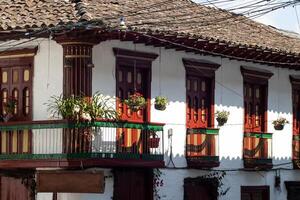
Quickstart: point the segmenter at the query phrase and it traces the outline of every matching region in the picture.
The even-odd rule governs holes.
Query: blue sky
[[[291,7],[284,8],[274,11],[256,19],[255,20],[268,25],[271,25],[278,28],[293,31],[299,33],[300,33],[299,25],[298,25],[296,13],[295,8],[297,9],[298,15],[300,19],[300,5],[296,7],[289,6]],[[238,5],[246,5],[244,4],[248,2],[248,3],[252,1],[248,0],[237,0],[233,2],[235,3],[220,4],[220,7],[224,8],[224,9]],[[206,5],[207,4],[207,0],[193,0],[198,3],[203,3],[204,1]]]

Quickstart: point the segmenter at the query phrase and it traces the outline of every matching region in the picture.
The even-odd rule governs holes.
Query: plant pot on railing
[[[165,97],[161,96],[157,96],[155,99],[155,101],[154,106],[156,110],[164,111],[165,110],[168,103],[168,99]]]
[[[274,124],[274,129],[277,130],[283,130],[284,126],[285,125],[279,124],[275,125]]]
[[[228,119],[230,113],[227,111],[217,111],[216,115],[216,119],[218,123],[218,125],[219,127],[225,125],[223,124],[227,123]]]
[[[226,122],[227,124],[227,120],[229,119],[223,118],[216,118],[217,122],[218,122],[218,126],[223,126]]]
[[[286,123],[287,124],[290,122],[284,118],[281,117],[279,118],[278,119],[273,121],[272,124],[274,125],[274,129],[277,130],[283,130]]]
[[[148,138],[148,144],[149,148],[158,148],[159,146],[160,138]]]
[[[129,98],[124,101],[125,103],[131,111],[136,112],[139,110],[143,109],[146,105],[146,101],[144,97],[143,98],[142,94],[135,92],[137,93],[133,93],[135,94],[129,96]]]
[[[17,100],[13,97],[9,97],[5,103],[3,105],[4,111],[2,116],[2,120],[5,122],[8,122],[10,119],[14,117],[14,112],[17,104]]]

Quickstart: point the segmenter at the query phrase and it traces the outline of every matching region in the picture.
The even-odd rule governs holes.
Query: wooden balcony
[[[272,160],[272,134],[270,133],[244,133],[244,153],[243,151],[244,156],[243,161],[244,159],[244,168],[250,169],[261,170],[267,170],[272,168],[273,167]]]
[[[188,167],[193,168],[210,168],[217,167],[220,165],[218,153],[218,136],[219,130],[210,128],[211,129],[198,128],[200,129],[188,129],[187,132],[186,159]]]
[[[0,168],[23,168],[60,167],[66,168],[71,167],[112,167],[116,166],[121,167],[164,167],[164,162],[163,151],[164,147],[163,134],[163,124],[151,123],[147,124],[115,121],[99,121],[91,123],[84,122],[78,123],[72,123],[65,121],[53,121],[13,122],[4,123],[0,124],[1,140]]]

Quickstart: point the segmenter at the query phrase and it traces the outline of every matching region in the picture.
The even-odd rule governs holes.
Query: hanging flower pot
[[[284,126],[289,123],[289,121],[282,117],[278,118],[278,119],[273,121],[272,124],[274,125],[274,129],[277,130],[283,130]]]
[[[158,148],[159,146],[160,139],[154,131],[151,131],[150,135],[147,140],[148,144],[148,147],[151,148]]]
[[[168,103],[168,99],[165,97],[161,96],[157,96],[155,99],[155,101],[154,106],[156,110],[160,110],[163,111],[165,110]]]
[[[160,138],[148,138],[148,144],[149,148],[158,148],[159,146]]]
[[[222,126],[226,123],[227,123],[228,118],[230,113],[227,111],[217,111],[216,115],[216,119],[218,123],[218,126]]]
[[[274,129],[277,130],[283,130],[284,126],[285,125],[279,124],[275,125],[274,124]]]
[[[3,105],[5,113],[4,115],[3,113],[2,119],[4,122],[8,122],[10,119],[14,117],[14,114],[15,108],[17,104],[17,100],[13,97],[9,97],[5,103]]]
[[[141,109],[143,109],[146,105],[146,101],[144,97],[143,98],[142,94],[136,92],[136,93],[133,94],[129,96],[129,98],[125,100],[125,104],[134,112],[136,112]]]

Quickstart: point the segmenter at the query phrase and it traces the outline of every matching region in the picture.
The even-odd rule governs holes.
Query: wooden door
[[[187,123],[187,127],[190,128],[206,128],[211,126],[210,120],[211,112],[211,79],[207,78],[208,77],[203,77],[188,75],[187,78],[186,88],[187,116],[186,115]]]
[[[32,69],[30,65],[26,66],[2,67],[1,70],[1,82],[0,89],[1,93],[0,98],[1,108],[0,112],[3,117],[7,114],[4,108],[4,104],[8,102],[9,98],[14,98],[17,102],[14,111],[13,116],[10,121],[32,121]],[[13,131],[5,131],[1,133],[1,153],[31,153],[31,136],[32,134],[30,130],[15,130]]]
[[[148,120],[149,110],[149,104],[143,109],[136,112],[132,112],[129,108],[124,102],[125,99],[128,99],[128,97],[136,92],[142,94],[145,99],[149,102],[150,94],[150,72],[148,68],[142,68],[122,65],[117,67],[117,109],[121,115],[121,119],[134,122],[145,122]]]
[[[266,105],[265,96],[265,86],[249,83],[245,83],[244,94],[244,100],[245,118],[244,128],[246,132],[264,132],[266,131],[265,118]]]
[[[292,94],[293,110],[293,137],[294,135],[293,142],[293,159],[299,159],[300,157],[300,142],[299,138],[300,132],[300,88],[295,86],[293,86]]]
[[[211,184],[203,182],[198,182],[197,179],[198,178],[192,179],[189,178],[189,181],[185,180],[184,187],[184,200],[217,200],[217,193],[216,195],[217,190],[215,186]]]
[[[121,120],[142,123],[150,121],[150,69],[142,67],[135,66],[135,67],[124,65],[118,65],[117,70],[116,68],[117,74],[117,81],[116,85],[117,89],[117,109],[120,114]],[[145,131],[136,129],[117,129],[117,151],[124,153],[135,153],[139,154],[144,152],[145,148],[143,145],[147,139],[147,134]],[[146,99],[147,103],[146,107],[137,111],[138,112],[132,112],[128,106],[124,102],[125,99],[129,99],[127,98],[136,92],[142,94],[145,99]]]
[[[266,86],[252,83],[244,83],[244,110],[245,108],[244,115],[244,132],[253,132],[262,133],[266,131],[266,118],[265,114],[266,110],[266,101],[265,96],[266,90]],[[245,149],[250,150],[255,153],[250,157],[255,158],[268,158],[268,140],[261,138],[250,137],[244,138],[244,145]],[[249,157],[248,155],[245,155],[245,157]]]
[[[0,200],[30,200],[30,193],[29,189],[25,187],[26,186],[22,183],[22,179],[21,178],[17,178],[1,176],[1,198]]]
[[[151,169],[140,169],[136,168],[134,169],[130,168],[132,169],[127,168],[129,169],[116,169],[114,172],[114,195],[113,199],[116,200],[152,200],[153,198],[153,170]]]
[[[270,199],[269,194],[269,186],[241,186],[241,200],[268,200]]]

